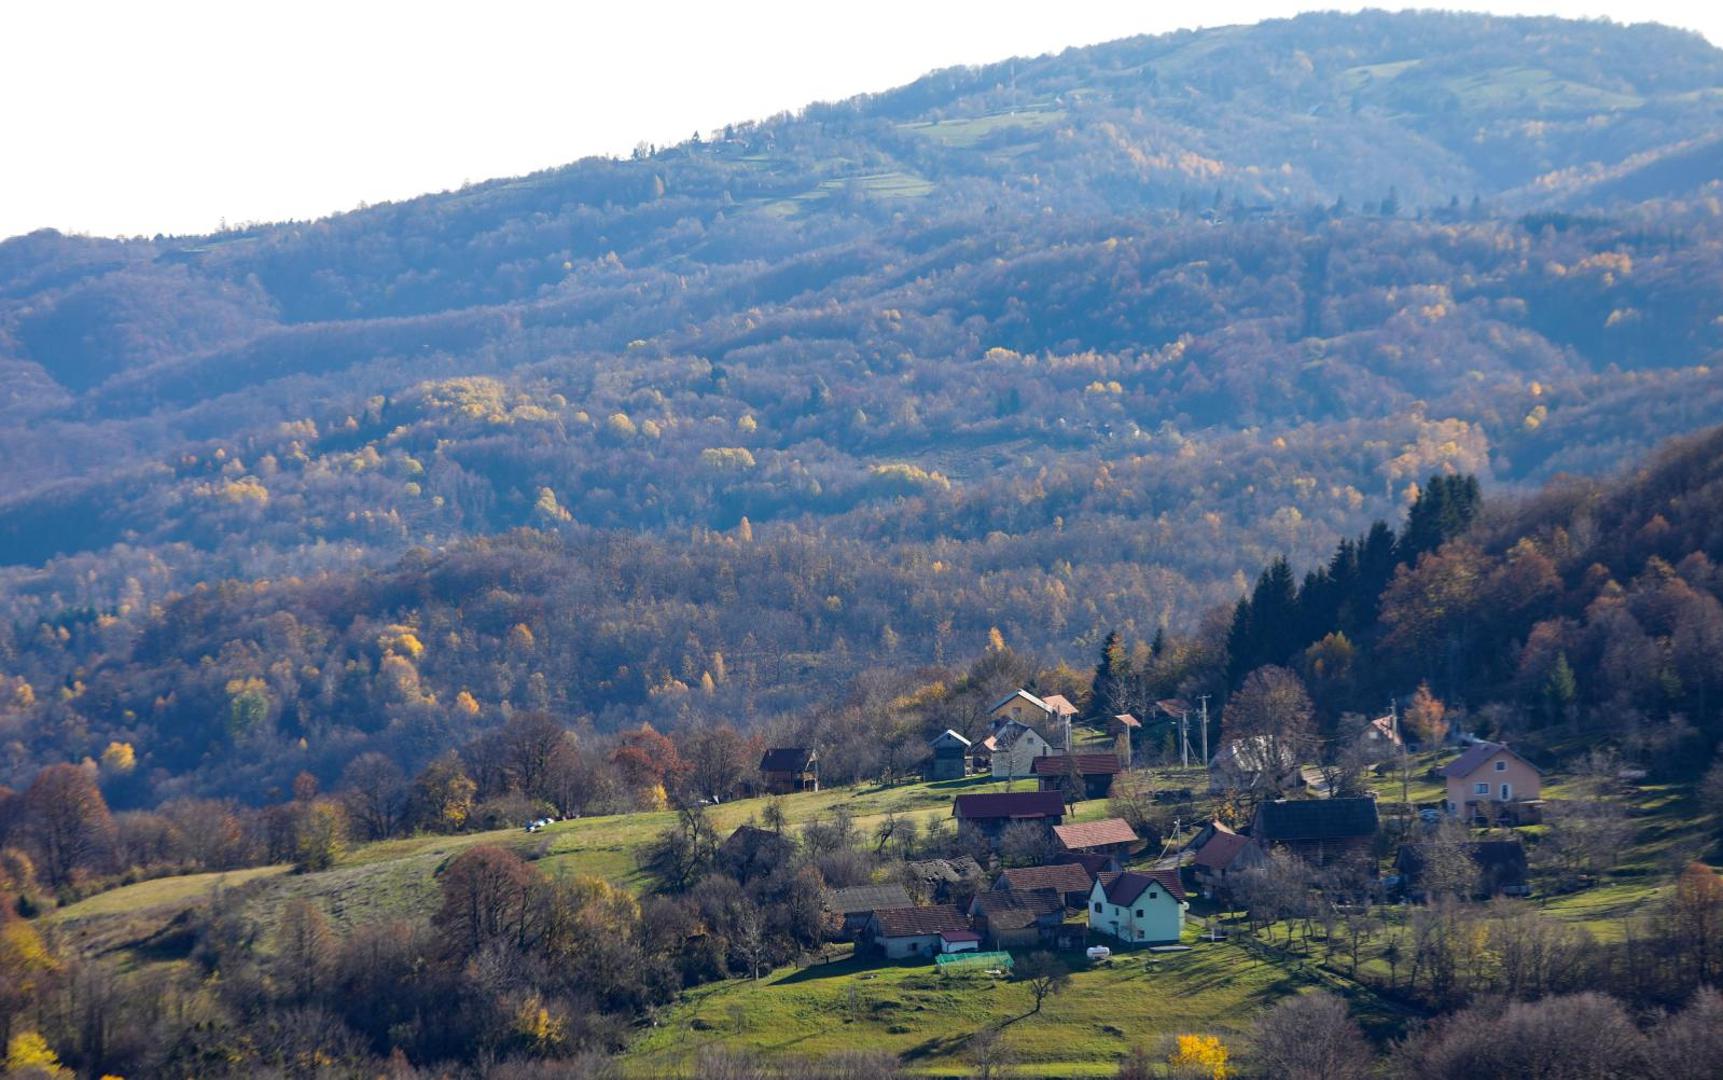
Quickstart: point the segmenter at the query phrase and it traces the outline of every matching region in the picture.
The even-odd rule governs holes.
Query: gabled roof
[[[1119,726],[1125,728],[1141,728],[1141,722],[1130,713],[1115,714],[1111,719]]]
[[[913,906],[913,900],[903,886],[898,884],[856,886],[832,890],[829,908],[847,915],[853,915],[885,908],[899,908]]]
[[[1051,694],[1042,699],[1044,705],[1048,708],[1052,715],[1061,717],[1077,715],[1078,711],[1074,705],[1065,697],[1059,694]]]
[[[956,907],[951,905],[907,906],[906,907],[874,910],[873,921],[881,937],[905,937],[935,935],[948,931],[969,930],[968,921]]]
[[[1375,799],[1366,796],[1301,800],[1278,800],[1264,803],[1259,807],[1253,833],[1261,841],[1295,841],[1356,839],[1374,835],[1379,825]]]
[[[1005,869],[995,884],[995,890],[1021,891],[1042,888],[1052,888],[1064,893],[1087,893],[1092,883],[1092,878],[1083,866],[1072,863]]]
[[[1222,827],[1216,829],[1211,837],[1193,856],[1194,865],[1212,871],[1225,871],[1240,854],[1251,845],[1252,840]]]
[[[1390,715],[1384,715],[1371,720],[1362,733],[1363,737],[1380,739],[1394,745],[1401,745],[1402,740],[1397,731],[1394,717]]]
[[[930,740],[930,745],[937,746],[944,744],[954,744],[966,748],[972,745],[971,741],[954,730],[949,728]]]
[[[1291,747],[1284,743],[1275,741],[1264,735],[1255,735],[1229,741],[1219,748],[1209,763],[1210,768],[1221,769],[1230,767],[1249,772],[1266,772],[1276,758],[1279,762],[1277,768],[1283,770],[1296,767],[1296,756]]]
[[[1535,771],[1542,772],[1522,756],[1504,744],[1486,741],[1479,741],[1471,746],[1458,758],[1443,768],[1440,773],[1445,777],[1463,779],[1474,772],[1499,752],[1505,752],[1524,763]]]
[[[1051,817],[1062,817],[1065,812],[1063,796],[1058,791],[1027,791],[957,795],[954,800],[953,814],[963,820],[987,820],[1009,818],[1036,819]]]
[[[1129,906],[1152,885],[1158,885],[1178,900],[1187,899],[1176,869],[1132,871],[1114,874],[1103,873],[1098,880],[1108,902],[1122,906]]]
[[[1020,698],[1039,709],[1044,713],[1051,713],[1051,709],[1046,701],[1021,688],[1002,698],[988,709],[989,713],[995,712],[1015,699]]]
[[[972,902],[971,911],[973,915],[985,919],[989,928],[994,931],[1026,928],[1057,913],[1062,919],[1065,906],[1063,895],[1057,888],[1037,888],[1025,890],[1003,890],[978,893]]]
[[[1010,720],[1001,724],[989,741],[993,742],[995,750],[1008,749],[1016,744],[1020,740],[1030,735],[1040,738],[1040,734],[1032,727],[1016,720]]]
[[[1031,771],[1038,776],[1061,776],[1066,775],[1073,760],[1081,776],[1114,775],[1121,771],[1121,766],[1117,755],[1112,753],[1080,753],[1076,754],[1055,754],[1039,757],[1032,762]]]
[[[1174,718],[1191,711],[1188,703],[1182,699],[1170,698],[1156,701],[1154,706],[1168,716]]]
[[[1140,839],[1130,825],[1121,818],[1110,818],[1097,821],[1060,825],[1053,828],[1055,836],[1064,847],[1070,850],[1076,850],[1120,844],[1134,844]]]
[[[1115,856],[1103,853],[1075,852],[1066,851],[1054,856],[1054,864],[1071,864],[1081,867],[1092,882],[1102,872],[1115,872],[1120,869],[1118,860]]]
[[[808,770],[814,759],[814,753],[811,749],[803,747],[769,748],[761,759],[760,772],[803,772]]]

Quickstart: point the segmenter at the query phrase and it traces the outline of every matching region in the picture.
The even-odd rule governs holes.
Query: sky
[[[1286,0],[1211,0],[1197,5],[1089,0],[869,0],[865,3],[752,0],[655,3],[397,0],[149,0],[0,0],[0,238],[44,228],[97,235],[198,234],[241,222],[304,219],[496,177],[518,175],[596,154],[626,155],[639,142],[668,144],[742,120],[900,85],[936,68],[1044,53],[1144,33],[1252,22],[1327,6]],[[1723,3],[1688,0],[1467,0],[1471,10],[1664,22],[1723,41]]]

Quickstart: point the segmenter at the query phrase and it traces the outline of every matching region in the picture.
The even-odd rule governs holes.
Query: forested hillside
[[[1723,54],[1691,33],[1555,20],[1372,12],[1147,38],[929,76],[903,89],[735,126],[681,144],[308,222],[237,228],[209,237],[105,240],[41,233],[0,244],[0,703],[0,779],[22,785],[41,764],[136,747],[129,800],[194,790],[271,800],[301,767],[332,779],[355,752],[377,743],[411,767],[522,710],[546,710],[600,734],[639,724],[791,724],[870,669],[960,664],[999,640],[1045,661],[1087,665],[1109,628],[1132,640],[1218,632],[1253,576],[1277,555],[1312,566],[1379,517],[1396,523],[1431,475],[1474,474],[1494,493],[1563,473],[1601,474],[1723,414],[1723,225],[1716,165],[1723,109]]]

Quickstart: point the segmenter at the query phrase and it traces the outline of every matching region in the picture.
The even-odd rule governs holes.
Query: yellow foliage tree
[[[128,742],[111,741],[101,755],[101,766],[103,771],[111,775],[122,775],[131,773],[136,767],[136,758],[134,748]]]
[[[531,628],[526,623],[518,623],[510,630],[509,641],[511,648],[517,651],[529,651],[534,647],[536,640]]]
[[[71,1072],[61,1066],[57,1057],[45,1039],[36,1031],[25,1031],[14,1035],[8,1044],[4,1070],[9,1074],[21,1074],[44,1075],[57,1078],[73,1076]]]
[[[454,703],[456,711],[469,717],[476,717],[480,711],[480,706],[476,698],[468,691],[463,689],[457,695]]]
[[[1200,1077],[1204,1080],[1225,1080],[1230,1075],[1227,1064],[1228,1050],[1218,1037],[1210,1035],[1182,1034],[1176,1037],[1175,1050],[1169,1058],[1169,1066],[1174,1076]]]

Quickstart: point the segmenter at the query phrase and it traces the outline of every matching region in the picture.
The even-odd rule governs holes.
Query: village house
[[[1176,869],[1102,874],[1092,885],[1087,916],[1089,929],[1132,944],[1152,945],[1177,943],[1181,937],[1188,903]]]
[[[914,906],[914,901],[902,884],[856,886],[832,890],[828,904],[828,910],[842,917],[842,926],[838,933],[838,941],[851,940],[864,930],[872,914],[878,909],[903,908]]]
[[[1026,724],[1043,723],[1053,717],[1053,709],[1046,701],[1020,688],[994,704],[988,711],[992,727],[996,729],[1005,722],[1010,721]]]
[[[1266,849],[1283,848],[1318,866],[1349,860],[1367,861],[1379,824],[1375,799],[1369,796],[1316,799],[1266,801],[1259,806],[1250,831],[1251,837]]]
[[[1104,798],[1109,795],[1115,778],[1121,770],[1120,760],[1116,754],[1071,754],[1058,753],[1036,758],[1030,767],[1042,790],[1063,790],[1074,777],[1081,785],[1082,798],[1089,799]]]
[[[1054,754],[1054,749],[1035,728],[1015,720],[1009,720],[1000,725],[990,738],[991,746],[989,759],[991,775],[996,779],[1013,779],[1031,777],[1036,759]]]
[[[988,948],[997,950],[1028,949],[1056,943],[1060,927],[1064,924],[1066,908],[1063,897],[1056,888],[1044,887],[1025,890],[994,890],[977,893],[971,903],[969,915]]]
[[[974,943],[963,938],[972,929],[962,912],[950,905],[930,905],[875,910],[866,925],[862,938],[887,959],[899,960],[915,957],[930,957],[949,952],[974,948]],[[941,938],[946,934],[953,934],[952,939]]]
[[[994,891],[1026,892],[1038,889],[1053,888],[1061,895],[1067,908],[1074,910],[1083,910],[1094,878],[1083,866],[1075,863],[1060,863],[1047,865],[1005,869],[993,885]]]
[[[1263,863],[1263,852],[1250,838],[1239,834],[1218,821],[1212,821],[1193,840],[1187,849],[1193,851],[1192,876],[1207,896],[1226,891],[1233,877]]]
[[[971,741],[950,728],[930,740],[930,754],[924,769],[925,779],[932,781],[963,779],[967,773],[967,765],[972,746]]]
[[[1517,823],[1530,821],[1524,805],[1541,798],[1541,775],[1538,769],[1504,744],[1480,740],[1440,771],[1446,782],[1446,808],[1449,814],[1492,822],[1507,821]]]
[[[1472,896],[1477,899],[1487,899],[1498,895],[1519,896],[1529,895],[1528,863],[1522,843],[1518,839],[1477,841],[1466,844],[1466,852],[1476,867],[1478,875],[1477,886]],[[1425,869],[1430,848],[1429,844],[1409,844],[1399,847],[1393,868],[1400,877],[1400,887],[1407,897],[1414,900],[1423,900],[1424,894],[1421,878]]]
[[[1141,839],[1124,819],[1114,817],[1096,821],[1057,825],[1053,829],[1054,838],[1064,851],[1105,854],[1126,857],[1141,845]]]
[[[1302,787],[1304,782],[1295,753],[1286,743],[1263,736],[1251,736],[1226,742],[1213,756],[1208,764],[1210,791],[1216,793],[1232,790],[1270,789],[1284,791]]]
[[[817,755],[812,749],[800,747],[770,748],[764,753],[759,767],[763,790],[773,794],[783,794],[819,790]]]
[[[1357,729],[1357,739],[1361,747],[1373,757],[1380,758],[1385,757],[1401,749],[1404,744],[1394,715],[1383,715],[1364,722],[1361,715],[1352,714],[1341,717],[1341,731]]]
[[[1050,828],[1061,823],[1065,812],[1064,801],[1058,792],[1027,791],[1021,792],[986,793],[960,795],[955,797],[952,812],[960,826],[967,823],[996,841],[1007,826],[1015,822],[1033,822]]]

